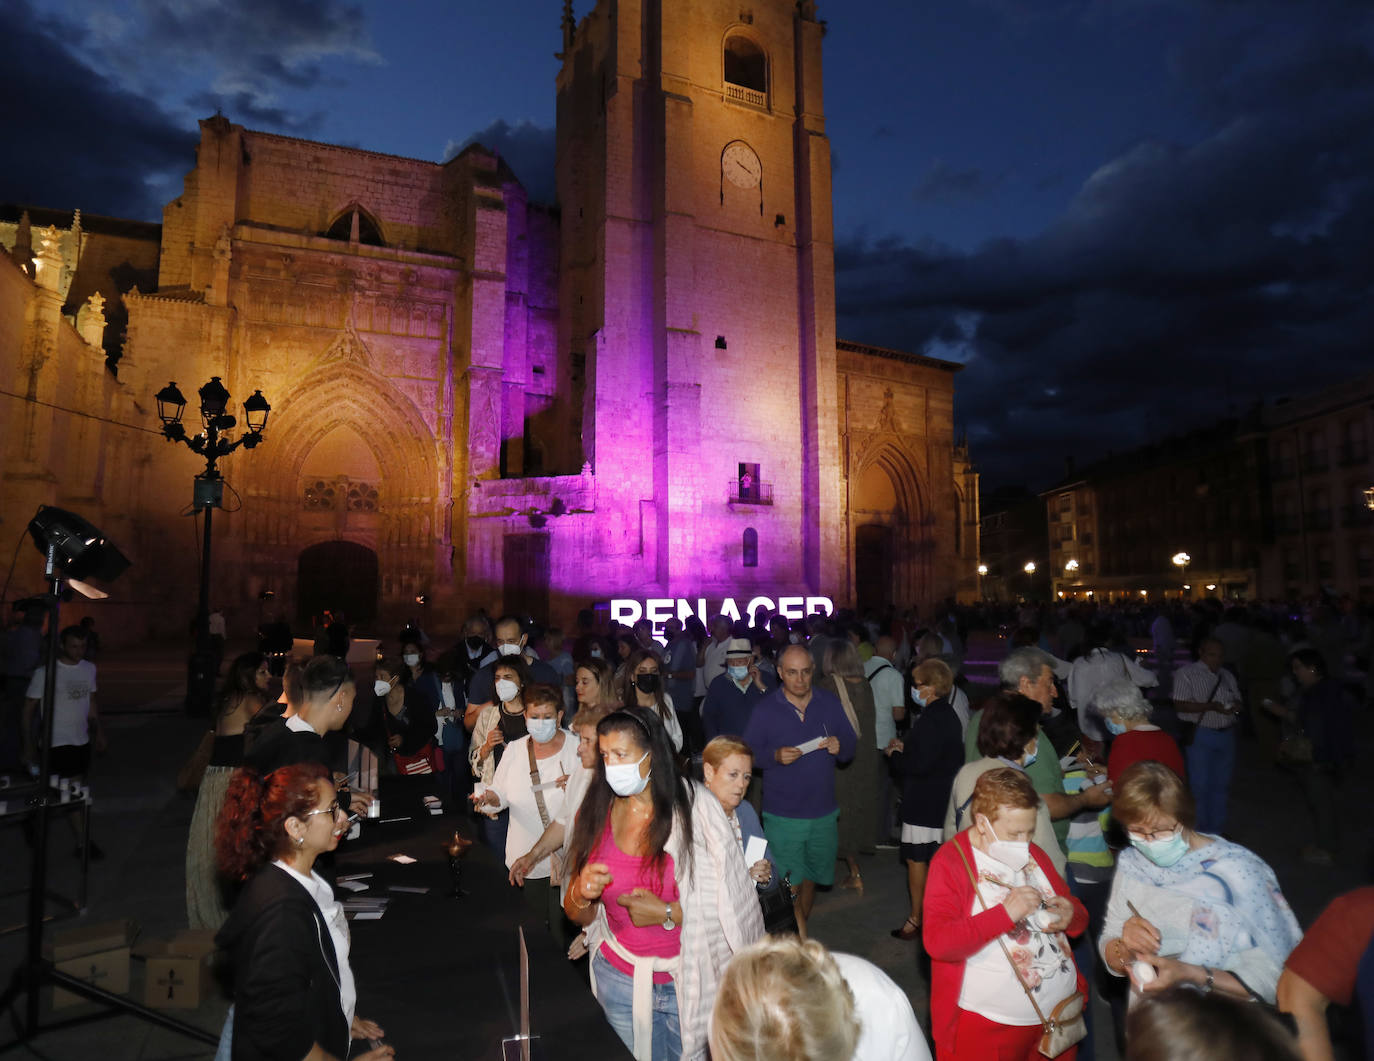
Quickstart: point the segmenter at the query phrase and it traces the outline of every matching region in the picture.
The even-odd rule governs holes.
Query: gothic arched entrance
[[[298,559],[297,600],[298,619],[305,622],[327,610],[344,615],[349,624],[368,623],[376,618],[379,587],[379,571],[377,555],[373,550],[354,542],[340,540],[321,543],[304,549]]]
[[[894,602],[892,598],[894,563],[894,531],[892,526],[880,524],[865,524],[857,527],[855,535],[855,589],[856,603],[860,609],[872,608],[881,610]]]

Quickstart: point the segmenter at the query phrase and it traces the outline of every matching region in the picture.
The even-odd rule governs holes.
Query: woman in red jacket
[[[1038,1013],[1048,1018],[1077,992],[1086,999],[1086,987],[1061,932],[1077,936],[1087,927],[1088,915],[1040,848],[1029,842],[1035,826],[1039,797],[1023,772],[1003,767],[986,773],[977,780],[970,805],[971,825],[942,846],[931,861],[924,901],[924,942],[932,962],[931,1028],[939,1059],[993,1059],[1017,1061],[1041,1058],[1038,1046],[1044,1030]],[[1076,1045],[1057,1055],[1065,1061],[1074,1061]]]
[[[1174,738],[1150,722],[1153,708],[1132,680],[1118,679],[1100,688],[1094,697],[1093,708],[1102,718],[1107,729],[1114,735],[1107,763],[1109,783],[1116,787],[1122,774],[1134,763],[1147,760],[1160,762],[1182,778],[1187,778],[1183,754]]]

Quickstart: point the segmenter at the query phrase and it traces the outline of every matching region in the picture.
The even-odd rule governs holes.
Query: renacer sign
[[[684,621],[694,614],[705,624],[709,623],[710,617],[718,613],[734,621],[751,617],[759,606],[791,620],[819,613],[828,615],[834,612],[833,600],[823,596],[780,596],[775,599],[767,596],[755,596],[741,610],[733,598],[724,598],[708,610],[708,598],[683,599],[651,598],[642,601],[631,599],[614,599],[610,601],[610,618],[628,626],[644,618],[654,623],[655,633],[660,633],[663,623],[674,617]]]

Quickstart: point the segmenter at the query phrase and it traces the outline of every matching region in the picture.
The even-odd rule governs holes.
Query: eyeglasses
[[[315,815],[328,814],[335,817],[345,812],[336,799],[328,807],[321,809],[314,809],[305,813],[300,816],[304,819]]]
[[[1178,831],[1181,826],[1177,824],[1165,829],[1158,829],[1148,832],[1143,832],[1135,830],[1128,830],[1128,836],[1132,839],[1144,842],[1153,842],[1171,839]]]

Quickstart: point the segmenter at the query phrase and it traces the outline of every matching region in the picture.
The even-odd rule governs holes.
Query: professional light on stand
[[[217,468],[217,461],[242,446],[253,450],[260,442],[271,411],[270,405],[259,388],[243,404],[244,420],[247,431],[234,440],[223,434],[236,426],[236,418],[226,413],[232,396],[218,376],[214,376],[197,390],[203,431],[189,438],[182,422],[187,401],[173,381],[155,395],[158,415],[163,424],[163,434],[169,441],[182,443],[206,460],[205,470],[194,477],[193,508],[203,512],[204,524],[198,602],[195,623],[195,647],[190,657],[185,708],[191,715],[208,713],[213,695],[219,659],[212,645],[209,629],[209,590],[212,548],[212,511],[222,506],[223,480]]]
[[[115,1012],[122,1010],[213,1045],[217,1037],[58,969],[43,957],[42,938],[46,912],[50,806],[58,799],[49,786],[55,715],[56,670],[59,652],[60,608],[64,581],[77,588],[103,597],[108,595],[85,584],[89,578],[110,583],[128,569],[129,561],[98,529],[78,515],[55,507],[41,506],[27,526],[35,545],[45,557],[45,577],[50,587],[44,598],[47,614],[47,647],[42,700],[42,731],[37,795],[29,799],[34,808],[28,914],[26,919],[27,945],[25,961],[16,970],[10,987],[0,999],[0,1011],[7,1010],[21,994],[27,996],[20,1041],[29,1041],[41,1030],[38,1022],[40,995],[45,985],[60,987],[83,998],[105,1004]],[[83,1023],[91,1016],[76,1018]]]

